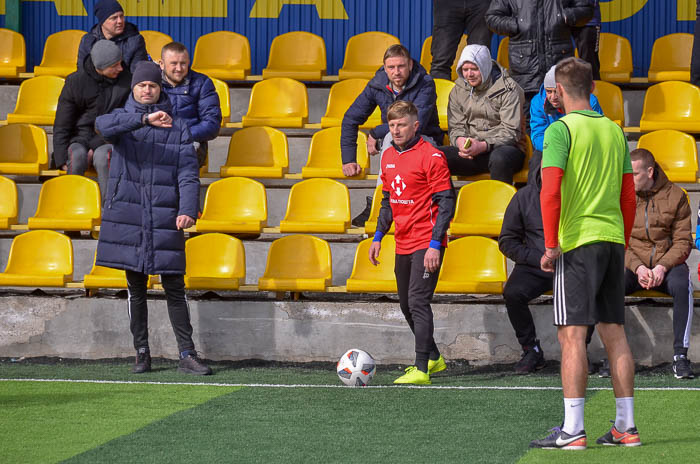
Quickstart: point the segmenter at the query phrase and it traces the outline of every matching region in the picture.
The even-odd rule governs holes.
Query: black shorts
[[[598,322],[624,324],[625,271],[624,264],[624,245],[610,242],[595,242],[578,247],[563,254],[556,261],[554,283],[554,325],[594,325]]]

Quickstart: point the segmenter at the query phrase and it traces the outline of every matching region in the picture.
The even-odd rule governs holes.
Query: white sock
[[[584,408],[585,398],[564,398],[564,423],[562,430],[568,434],[572,435],[584,430]]]
[[[623,397],[621,398],[616,398],[616,411],[615,428],[620,432],[625,432],[630,428],[635,426],[634,419],[634,406],[633,397]]]

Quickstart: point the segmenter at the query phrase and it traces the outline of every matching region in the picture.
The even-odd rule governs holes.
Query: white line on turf
[[[64,379],[0,378],[0,382],[44,382],[67,383],[116,384],[193,386],[234,387],[273,388],[329,388],[352,389],[358,388],[342,385],[335,385],[321,384],[317,385],[307,384],[263,384],[191,382],[172,382],[138,381],[103,380],[79,379]],[[446,390],[520,390],[551,391],[561,390],[562,387],[548,386],[448,386],[430,385],[426,386],[408,385],[365,386],[364,389],[391,389],[400,388]],[[634,389],[638,391],[700,391],[700,387],[642,387]],[[589,391],[605,391],[612,390],[612,387],[588,387]]]

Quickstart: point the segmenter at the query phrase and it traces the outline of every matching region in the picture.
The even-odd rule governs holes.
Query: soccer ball
[[[376,364],[373,358],[365,351],[357,349],[350,349],[341,357],[337,364],[336,371],[341,381],[348,386],[367,386],[372,379],[376,371]]]

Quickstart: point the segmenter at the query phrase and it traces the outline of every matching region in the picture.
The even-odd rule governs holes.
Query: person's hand
[[[172,117],[164,111],[157,111],[148,115],[148,120],[150,125],[157,127],[161,127],[166,128],[172,127]]]
[[[485,141],[481,141],[472,138],[471,145],[463,152],[468,156],[475,157],[487,151],[488,145]]]
[[[368,135],[367,138],[367,148],[368,154],[372,156],[376,155],[380,152],[379,151],[376,146],[377,144],[377,140],[370,135]]]
[[[555,268],[555,262],[557,258],[561,255],[561,251],[559,247],[555,248],[546,248],[544,254],[541,259],[540,265],[542,270],[546,272],[554,272]]]
[[[644,265],[640,265],[635,272],[637,276],[639,283],[642,288],[647,289],[651,288],[651,283],[653,274],[651,270]]]
[[[59,169],[67,172],[68,168],[67,170],[67,164],[63,164]]]
[[[373,241],[369,249],[369,259],[371,263],[376,266],[380,263],[377,259],[379,256],[381,248],[381,242],[377,241]]]
[[[88,166],[93,166],[94,149],[89,149],[87,155]]]
[[[652,281],[650,287],[657,287],[662,284],[667,270],[664,266],[660,265],[656,265],[651,271],[651,275]]]
[[[360,174],[362,170],[358,163],[352,162],[351,163],[347,163],[342,165],[342,169],[343,173],[346,177],[351,177]]]
[[[424,267],[426,271],[431,273],[437,271],[440,265],[440,251],[436,249],[432,248],[428,248],[424,256]]]
[[[178,229],[179,230],[183,230],[191,227],[195,224],[195,220],[192,218],[186,215],[179,215],[176,219],[176,225]]]

